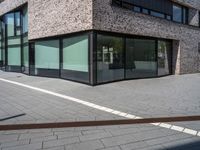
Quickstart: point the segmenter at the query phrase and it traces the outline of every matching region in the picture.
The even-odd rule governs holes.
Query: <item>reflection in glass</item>
[[[126,78],[137,78],[148,77],[152,77],[157,75],[157,71],[156,54],[156,41],[154,40],[136,39],[127,39],[126,42]]]
[[[10,13],[6,15],[5,14],[7,29],[7,35],[8,37],[16,35],[14,33],[14,13]]]
[[[182,20],[182,8],[181,7],[177,5],[173,5],[173,21],[180,22],[181,24]]]
[[[166,75],[170,74],[171,66],[170,67],[171,61],[171,44],[170,42],[162,41],[158,41],[158,76]]]
[[[119,37],[110,36],[102,35],[98,34],[97,37],[97,81],[98,83],[111,81],[123,79],[124,77],[124,69],[123,50],[123,38]]]
[[[46,69],[59,69],[59,41],[57,40],[53,40],[51,41],[44,41],[36,42],[35,45],[35,68]]]
[[[22,61],[23,69],[22,71],[25,73],[29,73],[29,53],[28,38],[28,15],[27,6],[23,8],[22,15],[22,24],[23,22],[22,31],[23,43],[22,47],[23,59]]]
[[[13,48],[9,47],[8,50],[8,66],[21,66],[21,47],[11,47]]]
[[[88,83],[89,81],[89,68],[88,63],[89,65],[88,58],[88,35],[82,35],[84,36],[79,36],[63,39],[63,62],[62,66],[61,77],[64,78]]]

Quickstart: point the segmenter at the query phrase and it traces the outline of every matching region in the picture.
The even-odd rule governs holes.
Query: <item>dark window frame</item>
[[[184,24],[188,25],[188,18],[189,14],[187,13],[189,13],[189,9],[186,7],[176,3],[175,4],[174,2],[172,7],[174,7],[175,6],[180,8],[181,10],[181,21],[180,22],[173,19],[174,15],[174,12],[172,8],[172,21],[178,23]]]
[[[189,9],[186,7],[182,5],[178,4],[174,2],[172,4],[172,11],[171,13],[172,15],[166,14],[162,12],[157,11],[147,8],[139,6],[132,4],[129,3],[122,0],[112,0],[112,5],[115,6],[127,9],[137,13],[140,13],[152,16],[158,18],[163,19],[177,23],[188,25],[189,25],[188,23]],[[174,5],[180,7],[181,9],[181,19],[180,23],[179,21],[174,21],[173,19],[173,7]],[[154,16],[156,15],[151,15],[151,12],[154,12],[164,15],[164,17]],[[124,4],[129,5],[131,5],[129,6],[133,8],[132,9],[125,7],[124,8]],[[134,8],[135,7],[140,8],[140,10],[135,11]],[[148,10],[148,13],[144,12],[143,13],[143,9]],[[183,15],[183,14],[185,11],[185,15]],[[185,16],[185,19],[184,17]]]

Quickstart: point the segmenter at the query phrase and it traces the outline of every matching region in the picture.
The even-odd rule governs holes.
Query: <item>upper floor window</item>
[[[157,4],[158,1],[154,0],[148,1],[142,0],[144,1],[130,0],[114,0],[112,1],[113,5],[121,7],[137,12],[161,18],[168,20],[171,20],[179,23],[188,24],[188,8],[174,3],[171,1],[167,0],[159,1],[159,3]]]
[[[176,4],[173,4],[173,21],[181,23],[187,24],[188,17],[188,13],[187,15],[188,11],[187,8]]]

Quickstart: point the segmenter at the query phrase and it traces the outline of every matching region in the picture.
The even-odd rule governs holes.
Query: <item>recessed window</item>
[[[165,15],[161,13],[153,11],[150,11],[150,13],[151,15],[156,17],[165,18]]]
[[[149,10],[144,8],[142,9],[142,13],[147,14],[149,14]]]
[[[137,12],[141,12],[141,8],[136,6],[134,6],[134,11]]]
[[[172,2],[168,3],[167,8],[167,10],[163,9],[165,10],[162,9],[164,3],[163,2],[159,2],[158,6],[157,4],[154,5],[152,9],[150,5],[149,7],[144,6],[143,2],[139,2],[137,3],[133,1],[127,0],[128,1],[118,0],[113,0],[113,5],[125,8],[131,10],[135,12],[137,12],[150,15],[153,16],[161,18],[168,20],[172,20],[179,23],[188,24],[188,8],[181,5],[176,4]],[[149,2],[145,2],[145,4],[149,4]],[[199,22],[199,27],[200,25],[200,20]],[[161,7],[158,7],[159,6]]]
[[[181,24],[182,20],[182,8],[181,7],[177,5],[173,5],[173,21],[180,22]]]
[[[185,7],[178,5],[174,4],[173,7],[173,21],[186,24],[188,23],[188,9]]]
[[[169,20],[173,19],[172,18],[171,16],[167,15],[166,14],[166,19]]]

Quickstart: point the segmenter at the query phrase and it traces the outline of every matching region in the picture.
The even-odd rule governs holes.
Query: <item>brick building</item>
[[[93,85],[115,81],[130,79],[157,77],[173,74],[195,73],[200,72],[200,1],[198,0],[93,0],[5,0],[0,3],[0,61],[1,69],[7,71],[21,72],[29,75],[55,77],[71,80]]]

